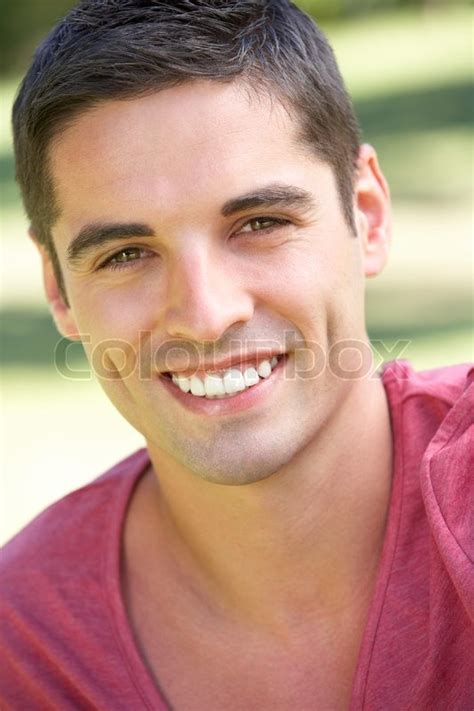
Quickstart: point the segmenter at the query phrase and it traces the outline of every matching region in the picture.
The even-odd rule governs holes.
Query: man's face
[[[340,375],[359,365],[359,357],[337,345],[348,339],[365,341],[363,297],[364,267],[364,237],[355,237],[345,222],[332,169],[296,142],[297,125],[278,103],[250,97],[238,84],[201,83],[180,86],[144,98],[109,102],[81,115],[51,146],[51,163],[61,214],[52,231],[71,307],[57,318],[67,332],[73,324],[84,340],[85,348],[108,396],[130,423],[146,437],[150,451],[215,482],[235,484],[259,480],[279,470],[323,431],[358,382]],[[243,372],[278,354],[285,354],[270,376],[236,394],[211,399],[183,392],[168,374],[189,377],[196,368],[203,383],[207,374],[222,373],[232,365]],[[358,228],[366,223],[355,215]]]

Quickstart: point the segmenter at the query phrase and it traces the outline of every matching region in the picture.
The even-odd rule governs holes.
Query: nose
[[[166,331],[171,337],[188,339],[195,342],[216,341],[221,338],[230,327],[236,324],[246,322],[252,317],[254,309],[253,299],[246,289],[240,273],[232,269],[214,254],[209,254],[206,249],[197,247],[187,250],[185,254],[176,255],[174,263],[169,272],[167,303],[164,318]]]

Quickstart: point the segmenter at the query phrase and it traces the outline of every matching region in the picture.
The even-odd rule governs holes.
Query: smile
[[[181,403],[185,408],[204,415],[218,415],[231,414],[254,406],[264,400],[280,379],[277,375],[282,374],[289,354],[281,354],[270,359],[266,359],[254,364],[246,363],[239,366],[235,365],[219,373],[206,373],[199,376],[195,375],[187,377],[170,372],[162,375],[159,380],[173,397]]]
[[[263,379],[267,379],[283,356],[275,356],[270,359],[263,360],[257,365],[247,363],[241,366],[235,366],[220,373],[207,373],[200,377],[196,374],[186,377],[173,373],[167,374],[175,385],[184,393],[190,393],[196,397],[204,397],[208,399],[225,399],[233,396],[238,393],[255,386]]]

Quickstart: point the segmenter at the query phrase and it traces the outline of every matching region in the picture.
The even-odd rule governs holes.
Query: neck
[[[307,623],[311,616],[337,617],[357,600],[370,597],[384,535],[391,480],[391,439],[388,409],[381,381],[365,381],[352,391],[335,417],[299,455],[280,471],[261,481],[242,486],[225,486],[213,484],[187,472],[177,472],[175,462],[150,448],[152,463],[159,476],[150,475],[143,489],[143,503],[150,515],[142,517],[167,543],[159,548],[170,552],[170,562],[176,560],[189,585],[200,589],[207,601],[243,620],[273,629]]]

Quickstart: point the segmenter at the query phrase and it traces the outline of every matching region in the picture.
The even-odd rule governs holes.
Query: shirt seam
[[[428,467],[430,476],[429,477],[429,482],[434,501],[436,502],[437,511],[444,522],[453,539],[455,540],[458,547],[470,562],[474,564],[474,561],[461,544],[458,538],[452,530],[442,511],[438,497],[433,486],[431,477],[432,467],[432,462],[430,459]],[[463,417],[451,433],[447,440],[440,449],[438,449],[436,453],[440,452],[447,447],[458,434],[458,433],[464,425],[465,416]]]
[[[120,630],[118,629],[114,605],[112,603],[110,597],[110,590],[108,576],[108,570],[111,553],[109,546],[104,545],[101,559],[101,591],[105,606],[108,613],[109,622],[120,656],[124,662],[128,675],[133,687],[145,706],[150,711],[156,711],[154,706],[139,680],[137,679],[130,659],[125,648]],[[113,554],[114,562],[114,568],[120,564],[121,538],[126,511],[135,487],[141,477],[142,472],[135,476],[134,484],[129,488],[124,507],[122,511],[119,529],[119,540],[115,542]],[[114,528],[114,524],[116,512],[116,507],[111,507],[108,512],[107,519],[107,529],[110,533]],[[109,535],[106,540],[113,540],[115,536]],[[117,560],[117,544],[119,560]],[[123,499],[121,499],[121,505],[123,506]],[[157,692],[161,697],[161,692]]]

